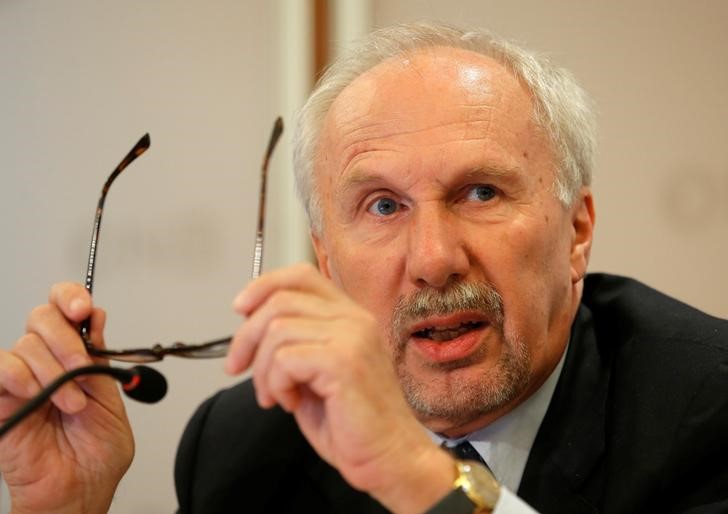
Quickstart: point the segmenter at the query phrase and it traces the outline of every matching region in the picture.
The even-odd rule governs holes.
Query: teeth
[[[436,341],[448,341],[456,338],[457,337],[470,330],[471,329],[466,327],[462,327],[458,329],[452,329],[432,331],[431,338]]]
[[[457,327],[437,329],[435,328],[429,328],[418,331],[414,333],[414,337],[425,338],[440,342],[452,340],[461,335],[481,326],[482,322],[469,322],[461,324]]]

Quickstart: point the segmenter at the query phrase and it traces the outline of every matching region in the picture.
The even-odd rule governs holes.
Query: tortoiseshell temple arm
[[[138,157],[144,153],[150,146],[150,136],[147,132],[134,146],[126,156],[121,161],[108,177],[102,188],[101,194],[97,205],[90,244],[85,281],[85,287],[90,295],[93,291],[93,284],[97,250],[102,217],[105,200],[111,185],[119,174]],[[90,343],[88,333],[89,331],[90,319],[85,319],[81,325],[80,334],[90,352],[93,347]]]
[[[261,170],[261,178],[259,198],[259,207],[252,269],[251,278],[256,279],[260,275],[262,264],[264,240],[264,231],[265,213],[267,182],[268,166],[270,158],[283,131],[283,121],[281,117],[278,117],[275,122],[264,158]]]
[[[89,338],[89,319],[82,322],[80,333],[89,354],[104,358],[132,363],[152,362],[161,360],[168,355],[185,358],[199,359],[204,358],[216,358],[225,356],[231,341],[231,336],[207,342],[195,344],[175,343],[169,346],[156,344],[149,348],[136,348],[121,350],[95,348]],[[86,278],[86,289],[91,293],[93,289],[94,272],[100,225],[105,199],[109,189],[116,177],[136,158],[149,148],[150,140],[147,133],[134,147],[111,174],[104,185],[98,205],[92,234]],[[268,166],[272,153],[283,132],[283,120],[279,117],[275,122],[261,168],[261,179],[259,199],[259,206],[253,264],[252,277],[257,278],[261,272],[263,253],[266,192]]]

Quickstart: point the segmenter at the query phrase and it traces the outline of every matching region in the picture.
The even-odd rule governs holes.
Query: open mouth
[[[438,342],[446,342],[454,339],[474,330],[477,330],[485,326],[485,322],[481,321],[467,321],[454,326],[444,327],[429,327],[413,332],[411,337],[422,339],[426,339]]]

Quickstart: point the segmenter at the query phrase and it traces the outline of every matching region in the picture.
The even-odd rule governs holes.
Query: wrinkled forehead
[[[352,81],[334,101],[324,119],[319,142],[319,156],[329,157],[358,141],[366,140],[368,136],[385,137],[391,133],[403,134],[424,130],[436,119],[439,123],[451,121],[453,125],[468,119],[493,119],[494,123],[503,122],[514,128],[531,129],[534,120],[532,98],[527,88],[502,65],[492,58],[466,50],[443,47],[432,47],[404,53],[381,62]]]
[[[433,47],[407,52],[385,60],[359,76],[346,87],[332,105],[330,112],[336,112],[345,108],[352,100],[362,104],[376,104],[377,99],[388,99],[394,97],[405,99],[413,94],[419,95],[460,92],[475,96],[492,93],[512,79],[508,71],[494,59],[477,53],[459,49],[440,47]],[[438,96],[433,96],[432,100],[436,100]]]

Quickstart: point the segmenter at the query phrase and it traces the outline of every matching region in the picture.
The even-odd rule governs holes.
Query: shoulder
[[[610,275],[596,274],[587,277],[577,324],[587,336],[573,341],[576,346],[595,343],[597,358],[591,361],[572,360],[572,373],[583,373],[586,365],[598,371],[604,393],[605,466],[611,471],[609,482],[615,491],[631,491],[635,493],[614,501],[625,505],[637,498],[662,498],[686,505],[724,501],[722,493],[728,485],[728,474],[725,470],[724,457],[728,451],[725,434],[728,429],[728,321],[714,317],[632,279]],[[624,508],[620,511],[638,511],[638,508]],[[590,385],[582,381],[581,388]]]
[[[251,380],[247,380],[230,388],[219,391],[199,406],[188,424],[181,446],[186,444],[205,445],[208,451],[228,444],[229,440],[226,436],[234,436],[238,442],[235,447],[246,452],[257,452],[264,444],[266,453],[270,457],[276,447],[275,442],[282,440],[288,443],[298,440],[302,443],[303,439],[292,417],[279,408],[263,409],[257,405]],[[254,441],[250,448],[244,443]]]
[[[175,470],[175,476],[180,512],[224,512],[234,503],[236,495],[252,490],[259,494],[248,503],[263,502],[280,493],[278,487],[285,470],[291,470],[294,463],[299,467],[315,456],[298,429],[292,417],[278,408],[266,410],[257,406],[251,381],[245,381],[233,387],[220,391],[200,405],[186,427],[178,449]]]
[[[722,430],[728,430],[728,321],[711,316],[634,280],[610,275],[592,275],[586,280],[581,317],[587,312],[590,317],[599,353],[604,357],[602,363],[609,366],[615,423],[624,422],[624,433],[637,439],[637,430],[655,441],[661,438],[665,448],[673,447],[680,438],[693,440],[685,446],[713,441],[724,449]]]
[[[243,503],[248,514],[275,514],[301,512],[367,514],[382,514],[385,510],[365,494],[350,487],[337,471],[320,458],[302,435],[293,417],[279,408],[263,409],[257,405],[252,382],[248,380],[214,395],[201,405],[190,420],[179,445],[175,469],[175,480],[180,514],[219,514],[237,511]]]
[[[593,330],[600,352],[614,364],[612,379],[621,385],[634,384],[630,403],[637,406],[640,402],[634,396],[646,399],[655,396],[658,403],[671,401],[661,392],[675,391],[685,396],[694,394],[709,382],[708,377],[715,374],[725,378],[728,362],[728,321],[714,317],[666,295],[635,280],[606,274],[594,274],[586,278],[580,318],[587,312],[593,326]]]
[[[591,312],[596,330],[608,334],[618,340],[639,340],[663,345],[677,343],[688,346],[697,352],[701,346],[708,353],[726,354],[728,350],[728,320],[716,318],[633,279],[607,274],[591,274],[586,277],[582,302]]]

